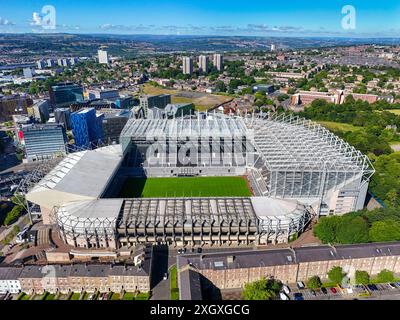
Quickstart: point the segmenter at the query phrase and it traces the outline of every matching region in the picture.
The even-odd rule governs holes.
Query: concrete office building
[[[63,127],[59,125],[49,124],[33,124],[22,128],[23,137],[25,146],[25,150],[27,161],[29,162],[51,158],[58,155],[66,155],[66,149],[65,145],[66,141],[65,131]]]
[[[223,55],[221,54],[214,54],[213,59],[213,63],[216,68],[218,71],[222,71],[224,69],[223,62]]]
[[[169,104],[163,109],[155,107],[148,110],[148,115],[146,116],[150,119],[157,119],[181,117],[188,115],[193,115],[195,111],[195,109],[194,104],[190,103],[183,103],[179,104]]]
[[[36,102],[35,102],[33,106],[32,106],[34,117],[40,121],[41,123],[45,123],[49,120],[50,116],[49,111],[50,105],[48,100],[40,100]]]
[[[208,73],[209,69],[209,57],[204,55],[200,55],[199,58],[199,72],[202,73]]]
[[[127,122],[132,115],[132,112],[128,110],[117,110],[112,112],[104,112],[104,116],[102,124],[104,133],[104,140],[107,144],[110,143],[119,143],[119,138],[122,131]]]
[[[98,60],[99,64],[109,64],[109,61],[108,52],[104,50],[98,50]]]
[[[71,112],[69,108],[58,108],[54,110],[55,121],[56,123],[61,125],[67,130],[71,130],[72,126],[71,121]]]
[[[182,58],[183,68],[183,73],[189,75],[191,75],[193,72],[193,59],[190,57],[184,57]]]
[[[119,93],[117,89],[90,89],[86,92],[88,92],[88,95],[89,99],[115,99],[119,98]]]
[[[150,96],[152,95],[141,96],[139,99],[140,103],[140,107],[143,111],[146,117],[149,109],[153,108],[164,109],[167,105],[171,103],[171,95],[165,94],[159,94],[161,95],[156,95]]]

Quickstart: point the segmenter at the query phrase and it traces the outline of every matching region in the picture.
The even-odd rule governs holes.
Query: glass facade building
[[[50,87],[50,97],[51,107],[56,108],[69,107],[70,104],[78,102],[82,102],[84,99],[83,94],[83,90],[82,86],[76,84],[70,83],[64,83],[60,84]]]
[[[66,140],[65,129],[61,125],[51,124],[34,124],[36,125],[27,126],[22,129],[22,133],[25,146],[26,157],[28,162],[45,159],[51,158],[57,155],[62,154],[66,154]]]
[[[71,114],[71,118],[72,130],[76,146],[85,148],[89,148],[93,145],[97,145],[101,141],[103,141],[104,137],[103,128],[103,124],[104,114],[96,115],[96,112],[94,108],[87,108]]]

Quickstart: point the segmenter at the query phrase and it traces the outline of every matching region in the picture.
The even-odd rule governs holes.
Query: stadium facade
[[[343,214],[363,207],[370,178],[374,171],[367,157],[319,125],[294,116],[260,115],[256,116],[236,117],[217,114],[203,116],[168,119],[129,119],[120,137],[121,144],[70,154],[52,169],[35,175],[36,182],[27,194],[27,199],[40,206],[44,222],[57,225],[64,241],[75,247],[117,249],[121,247],[147,243],[164,243],[172,245],[226,245],[283,243],[304,230],[315,215]],[[124,178],[138,175],[150,177],[195,176],[247,176],[253,193],[253,197],[197,198],[140,198],[126,199],[114,198]]]

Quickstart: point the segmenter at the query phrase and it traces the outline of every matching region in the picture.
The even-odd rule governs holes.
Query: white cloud
[[[0,26],[8,26],[15,25],[14,23],[4,18],[0,17]]]

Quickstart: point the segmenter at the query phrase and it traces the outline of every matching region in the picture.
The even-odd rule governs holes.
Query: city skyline
[[[299,37],[303,36],[340,37],[396,37],[400,35],[400,4],[393,0],[385,0],[385,6],[370,0],[363,1],[357,0],[350,2],[336,0],[317,4],[307,0],[292,0],[289,6],[283,3],[269,3],[256,1],[244,8],[240,1],[170,1],[160,0],[156,3],[147,1],[133,1],[129,3],[121,1],[108,2],[104,0],[79,2],[72,0],[67,3],[59,0],[48,2],[34,0],[28,3],[18,0],[3,5],[0,14],[0,33],[63,33],[144,34],[167,35],[211,35],[260,36],[288,36]],[[353,13],[345,6],[352,6],[355,10],[354,22],[350,28],[343,28],[343,19],[348,23],[347,17]],[[55,15],[47,8],[54,8]],[[50,21],[51,25],[45,25]]]

